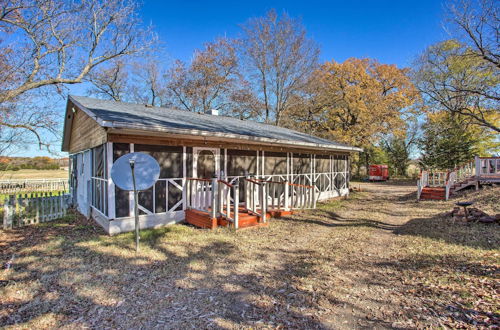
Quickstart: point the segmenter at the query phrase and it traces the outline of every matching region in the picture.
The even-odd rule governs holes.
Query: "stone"
[[[490,216],[482,216],[484,217],[480,217],[478,221],[484,223],[493,223],[497,220],[496,219]]]
[[[474,216],[469,216],[466,218],[468,222],[474,222],[478,220],[478,218]]]

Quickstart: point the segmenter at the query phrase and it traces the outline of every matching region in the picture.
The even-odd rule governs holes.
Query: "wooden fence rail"
[[[66,213],[69,206],[70,198],[69,194],[35,193],[34,194],[14,195],[8,197],[5,201],[2,207],[3,213],[3,228],[6,229],[44,222],[51,221],[63,217]]]
[[[0,194],[13,194],[21,192],[31,192],[64,191],[68,191],[69,184],[67,179],[28,179],[24,180],[0,180]]]

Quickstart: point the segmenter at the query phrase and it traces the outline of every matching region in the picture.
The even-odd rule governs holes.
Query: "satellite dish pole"
[[[138,194],[136,186],[135,171],[135,159],[130,158],[129,161],[130,166],[132,175],[133,188],[134,194],[134,205],[135,227],[135,234],[136,252],[140,251],[139,250],[139,239],[140,241],[139,224],[138,203]]]
[[[138,192],[149,189],[155,184],[159,177],[160,173],[160,167],[158,163],[154,158],[147,154],[136,152],[134,153],[125,154],[116,160],[111,169],[111,177],[116,186],[121,189],[127,191],[133,191],[134,193],[135,242],[136,248],[136,253],[139,249],[139,244],[140,236],[139,231],[140,227],[139,218],[139,211]]]

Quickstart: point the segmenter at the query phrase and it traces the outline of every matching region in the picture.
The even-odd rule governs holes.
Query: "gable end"
[[[100,145],[107,142],[107,132],[105,128],[99,125],[97,121],[80,108],[72,103],[71,101],[68,101],[65,118],[63,142],[62,147],[62,151],[66,151],[72,154]]]

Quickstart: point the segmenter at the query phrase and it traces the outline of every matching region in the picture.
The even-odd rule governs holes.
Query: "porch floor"
[[[204,228],[213,229],[219,226],[226,227],[231,227],[234,225],[224,217],[212,218],[209,213],[192,209],[185,211],[185,221],[190,224],[200,228]],[[239,207],[238,216],[239,229],[254,227],[268,226],[267,220],[273,217],[275,218],[292,214],[294,211],[274,210],[268,210],[266,218],[266,222],[262,222],[259,216],[250,213],[244,207]],[[233,217],[232,213],[230,217]]]

